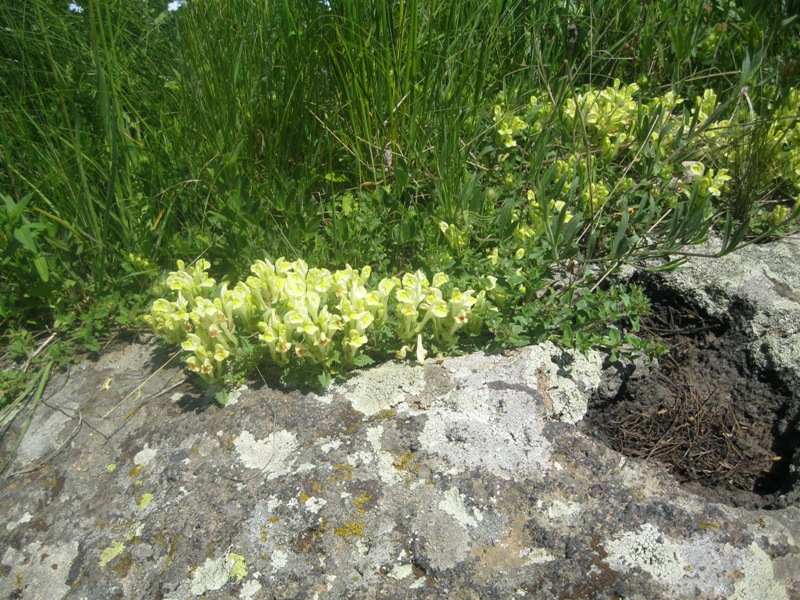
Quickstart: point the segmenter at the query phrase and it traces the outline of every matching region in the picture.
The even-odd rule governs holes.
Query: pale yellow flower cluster
[[[632,140],[632,125],[637,114],[638,105],[633,96],[640,90],[637,84],[621,86],[620,80],[615,79],[613,85],[600,90],[589,90],[565,101],[563,115],[576,126],[584,127],[595,142],[601,144],[603,149],[601,155],[606,160],[612,159],[619,151],[621,147]]]
[[[238,345],[230,307],[226,307],[223,302],[224,293],[213,300],[208,297],[216,282],[208,276],[207,270],[210,266],[207,260],[198,260],[195,265],[187,267],[183,261],[177,261],[178,270],[169,274],[166,281],[167,288],[175,292],[175,299],[170,301],[164,298],[156,300],[145,320],[158,335],[170,343],[180,344],[184,350],[194,354],[186,359],[187,367],[210,383],[221,376],[225,360]]]
[[[401,340],[411,342],[416,336],[418,360],[423,360],[425,355],[422,345],[422,332],[430,322],[437,345],[449,347],[455,344],[460,330],[469,324],[469,330],[475,332],[479,330],[483,322],[473,312],[485,304],[485,292],[481,291],[476,294],[474,290],[462,291],[458,288],[453,288],[449,299],[445,300],[440,287],[448,282],[448,276],[440,272],[434,275],[431,283],[421,271],[414,273],[406,273],[402,279],[402,286],[396,293],[396,312],[400,322],[397,332]],[[405,345],[398,354],[403,358],[410,347]]]
[[[358,271],[349,267],[332,273],[326,269],[310,268],[302,259],[290,263],[279,258],[274,265],[268,261],[257,261],[252,269],[256,276],[248,278],[247,285],[257,296],[260,302],[258,307],[261,317],[257,324],[258,337],[268,348],[272,359],[280,366],[288,365],[292,356],[316,364],[328,365],[336,357],[330,353],[336,346],[333,342],[338,339],[341,343],[343,363],[351,363],[360,348],[368,342],[367,333],[371,327],[379,327],[384,324],[388,313],[387,303],[396,281],[385,278],[374,291],[366,288],[372,270],[367,266]]]
[[[517,142],[514,138],[523,131],[528,128],[528,124],[519,117],[507,113],[503,105],[497,104],[493,108],[495,128],[501,141],[506,148],[517,147]]]
[[[352,363],[360,349],[368,343],[370,331],[383,326],[390,314],[390,301],[396,302],[395,311],[400,321],[397,333],[403,342],[417,341],[417,359],[423,360],[426,354],[421,333],[432,322],[434,340],[441,346],[451,346],[456,340],[459,331],[469,323],[471,332],[479,329],[482,323],[472,312],[484,303],[484,294],[454,288],[446,302],[439,287],[448,281],[442,272],[434,276],[432,286],[422,272],[382,279],[374,290],[368,288],[371,270],[368,266],[358,270],[347,267],[332,273],[326,269],[311,268],[302,260],[290,261],[280,258],[274,263],[262,259],[251,266],[252,276],[230,288],[226,282],[218,286],[208,275],[209,262],[201,260],[189,267],[178,260],[178,270],[169,274],[165,284],[174,294],[174,299],[161,298],[155,301],[146,321],[160,337],[192,354],[186,360],[187,367],[211,384],[222,376],[227,359],[237,354],[240,336],[253,337],[265,345],[272,360],[279,366],[288,366],[293,359],[326,366]],[[404,356],[409,346],[404,346],[399,354]]]

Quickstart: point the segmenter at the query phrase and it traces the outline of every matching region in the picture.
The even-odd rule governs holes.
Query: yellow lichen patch
[[[340,537],[346,539],[350,536],[357,536],[359,539],[363,537],[364,522],[351,521],[351,522],[346,523],[335,529],[335,534]]]
[[[100,555],[99,566],[103,567],[105,566],[125,549],[125,545],[121,542],[114,542],[108,547],[103,550]]]
[[[276,524],[278,521],[278,517],[277,515],[273,515],[268,521],[268,523],[272,524]]]
[[[420,466],[419,462],[415,461],[416,453],[410,451],[404,453],[400,458],[392,463],[394,468],[401,471],[408,471],[415,474],[418,472]]]
[[[334,474],[329,477],[329,481],[334,482],[340,482],[350,480],[352,477],[353,470],[353,466],[346,464],[333,465]]]
[[[228,553],[228,560],[232,560],[233,564],[230,569],[229,574],[229,579],[235,578],[238,582],[248,575],[247,566],[243,556],[235,553]]]
[[[116,471],[117,465],[114,463],[112,463],[106,466],[106,470],[108,473],[112,473]]]
[[[146,493],[141,496],[137,502],[137,507],[136,505],[137,510],[144,510],[150,503],[154,499],[154,495],[150,493]]]
[[[310,497],[310,496],[303,492],[301,492],[299,496],[299,500],[304,503],[308,501]]]
[[[371,499],[372,501],[372,496],[367,496],[362,492],[358,497],[353,500],[353,504],[356,506],[357,510],[361,513],[366,512],[364,507]]]

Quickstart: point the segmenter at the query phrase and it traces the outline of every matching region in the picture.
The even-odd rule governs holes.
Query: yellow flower
[[[354,329],[350,329],[348,336],[348,340],[346,341],[346,345],[356,349],[362,346],[368,342],[367,337],[360,333]]]

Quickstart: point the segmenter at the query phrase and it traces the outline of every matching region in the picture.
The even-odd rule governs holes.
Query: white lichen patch
[[[7,576],[0,575],[0,590],[9,593],[19,580],[24,582],[24,594],[20,597],[33,599],[64,598],[70,591],[70,587],[66,582],[69,578],[69,571],[78,554],[79,541],[65,542],[51,546],[43,545],[35,542],[18,550],[10,546],[4,552],[0,563],[3,567],[0,571],[7,571]]]
[[[295,434],[285,430],[277,431],[269,435],[267,439],[257,441],[250,432],[244,430],[234,441],[235,448],[239,455],[239,460],[248,468],[261,470],[267,475],[267,479],[271,480],[289,473],[294,461],[292,457],[299,445]]]
[[[196,596],[202,595],[209,591],[219,590],[230,580],[240,581],[247,573],[246,565],[243,556],[228,552],[216,559],[208,558],[203,565],[196,568],[192,575],[191,593]]]
[[[539,564],[543,564],[557,559],[544,548],[526,548],[519,551],[519,557],[525,560],[525,565],[527,566]]]
[[[536,390],[542,395],[549,416],[557,420],[574,424],[581,420],[586,414],[590,394],[601,384],[603,358],[597,351],[592,351],[585,357],[579,352],[571,352],[569,365],[561,366],[554,361],[554,357],[561,356],[564,351],[558,348],[550,341],[542,344],[525,348],[521,353],[526,366],[521,374],[524,385]]]
[[[453,517],[440,510],[433,508],[417,515],[412,521],[411,526],[412,535],[419,539],[419,546],[425,549],[425,558],[434,569],[444,570],[453,568],[469,556],[471,545],[471,538],[463,527],[454,526]]]
[[[392,578],[397,580],[401,580],[412,575],[413,573],[413,568],[411,564],[405,564],[403,565],[395,565],[392,569],[387,575]]]
[[[234,390],[229,390],[227,397],[226,406],[232,406],[238,404],[243,393],[249,389],[248,386],[243,384]]]
[[[251,579],[243,584],[240,592],[239,597],[242,600],[252,600],[259,597],[259,593],[262,589],[262,585],[259,581],[255,579]]]
[[[440,501],[438,506],[440,510],[451,516],[460,524],[464,527],[477,527],[478,523],[483,520],[483,514],[474,506],[470,515],[463,500],[463,496],[456,487],[454,487],[444,492],[444,498]]]
[[[537,411],[536,398],[524,391],[513,389],[493,389],[479,387],[454,389],[429,408],[424,428],[419,437],[420,450],[443,458],[450,466],[449,473],[455,474],[474,469],[486,471],[504,479],[540,475],[548,469],[550,444],[543,435],[544,420]]]
[[[374,451],[374,460],[376,464],[379,477],[384,484],[393,484],[401,479],[400,472],[395,468],[393,464],[395,460],[391,454],[382,450],[382,445],[381,440],[384,430],[383,426],[378,425],[367,430],[367,439]]]
[[[637,567],[648,573],[658,582],[664,584],[673,584],[682,578],[684,574],[684,566],[679,546],[663,536],[659,530],[650,523],[645,523],[638,531],[627,532],[618,538],[605,543],[604,547],[608,555],[607,562],[612,569],[623,572]]]
[[[325,453],[338,449],[342,444],[342,440],[336,439],[329,442],[320,445],[320,449]]]
[[[749,560],[745,561],[742,566],[743,577],[735,582],[733,593],[728,600],[786,600],[788,596],[784,586],[775,580],[772,562],[770,558],[754,541],[748,548],[751,555]]]
[[[304,503],[304,508],[313,514],[317,514],[326,503],[327,505],[327,500],[322,498],[314,497],[309,497]]]
[[[565,502],[555,499],[547,509],[547,515],[550,520],[555,520],[572,521],[574,517],[578,515],[582,512],[583,508],[582,504],[571,502]]]
[[[678,542],[670,539],[651,524],[647,523],[640,527],[638,531],[628,532],[603,544],[608,556],[605,560],[613,570],[624,572],[636,567],[648,573],[659,583],[670,589],[675,597],[715,597],[734,598],[738,600],[785,600],[787,596],[784,586],[775,578],[771,559],[755,542],[745,549],[715,542],[707,533],[703,537]]]
[[[145,466],[158,455],[156,449],[151,449],[147,443],[145,443],[144,448],[134,456],[134,465],[140,465]]]
[[[395,363],[387,363],[375,368],[360,372],[339,392],[350,401],[353,409],[367,416],[372,416],[382,411],[398,407],[409,396],[417,396],[422,393],[425,388],[424,368]]]
[[[32,516],[29,512],[25,512],[19,519],[15,521],[11,521],[6,524],[6,530],[11,531],[18,526],[29,522],[32,520]]]
[[[281,569],[287,565],[289,557],[288,553],[282,550],[275,550],[271,556],[271,563],[274,569],[277,570]]]

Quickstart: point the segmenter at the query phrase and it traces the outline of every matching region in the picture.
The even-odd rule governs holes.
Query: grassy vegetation
[[[7,366],[72,356],[75,346],[95,351],[102,336],[114,327],[135,328],[151,302],[153,285],[177,260],[207,259],[217,282],[244,281],[255,260],[284,257],[326,269],[370,266],[375,280],[405,273],[446,271],[452,287],[482,291],[498,311],[485,315],[483,332],[461,344],[508,346],[552,339],[573,347],[655,351],[634,333],[648,305],[640,290],[612,283],[619,266],[679,252],[719,228],[728,252],[744,241],[796,224],[800,171],[800,94],[790,88],[800,74],[800,4],[795,0],[546,0],[407,0],[189,1],[168,11],[166,1],[83,0],[80,11],[71,5],[33,0],[0,7],[0,198],[0,317]],[[7,403],[27,385],[17,369],[4,371]],[[397,350],[389,335],[369,352],[380,355]],[[52,350],[32,356],[48,338]]]

